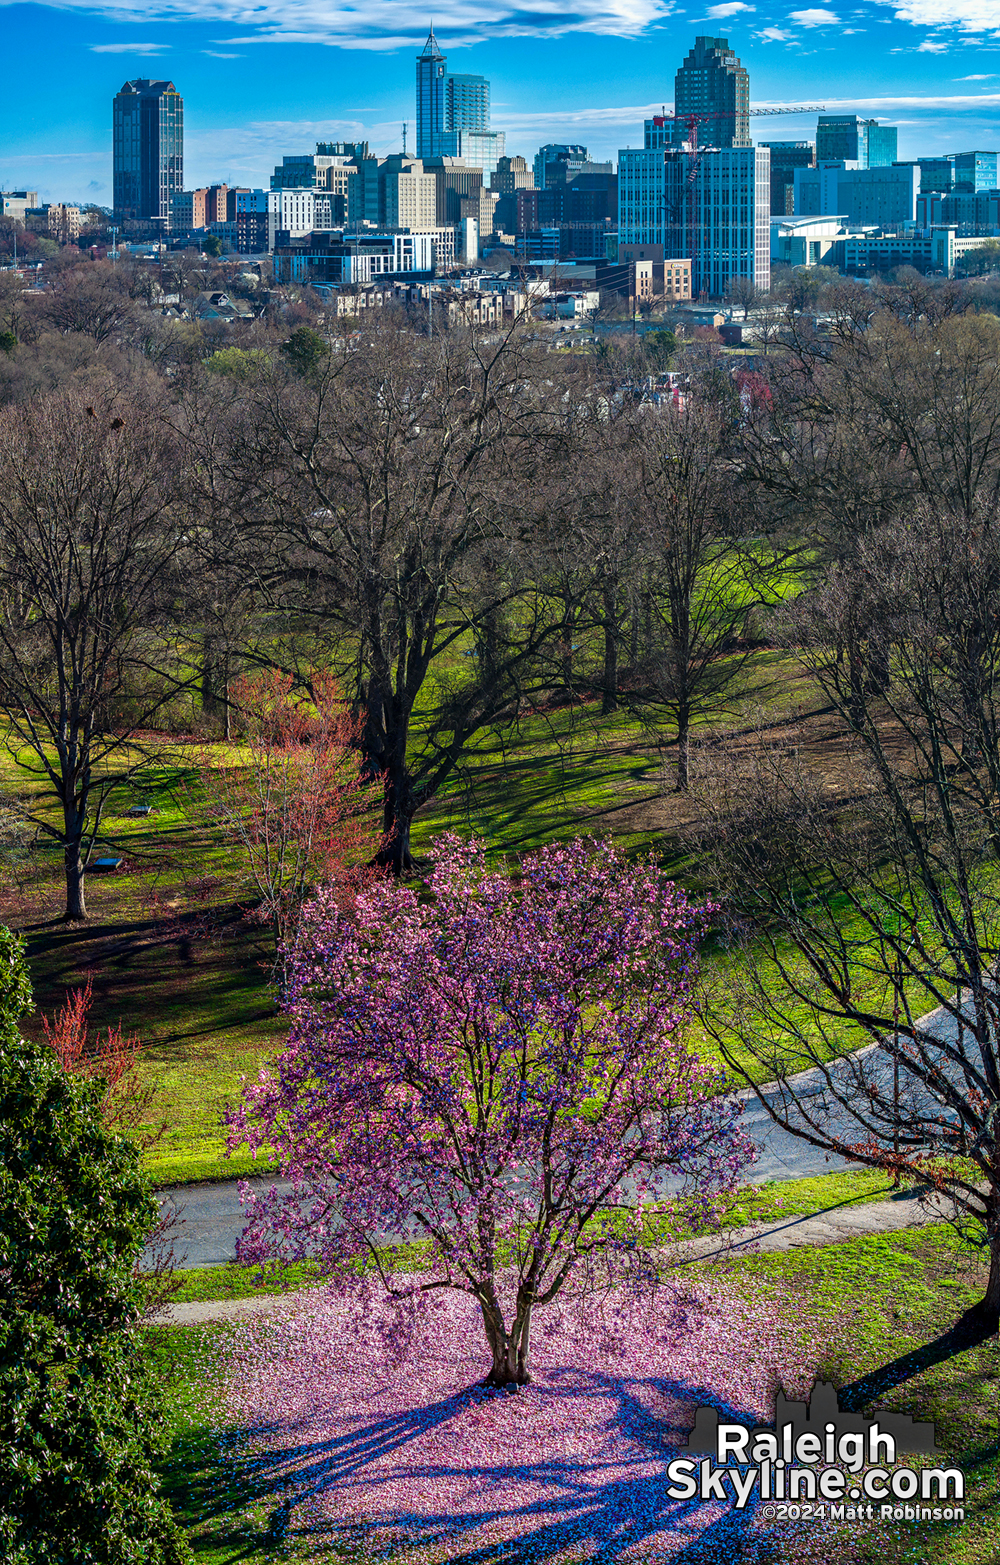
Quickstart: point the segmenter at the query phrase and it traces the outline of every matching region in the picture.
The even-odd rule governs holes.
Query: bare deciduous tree
[[[632,452],[643,519],[642,537],[637,552],[645,578],[643,590],[649,621],[648,641],[627,693],[627,700],[649,725],[658,726],[665,718],[675,730],[678,749],[677,788],[682,791],[688,787],[690,730],[697,714],[718,709],[722,699],[733,692],[746,653],[739,645],[758,594],[759,561],[753,563],[742,545],[740,483],[726,452],[726,426],[718,411],[693,398],[680,410],[668,409],[639,423]]]
[[[252,539],[252,563],[286,634],[296,631],[325,646],[341,685],[363,716],[364,772],[385,784],[383,861],[397,873],[410,866],[410,827],[415,812],[451,775],[471,734],[513,712],[527,689],[540,689],[551,673],[546,657],[565,635],[566,606],[546,590],[544,538],[556,459],[572,443],[577,422],[594,416],[586,389],[573,393],[541,373],[520,325],[483,337],[472,331],[427,341],[382,320],[368,328],[363,352],[342,344],[308,381],[284,374],[262,375],[240,412],[231,441],[229,492],[241,498],[233,536]],[[418,701],[423,708],[419,734],[412,724]]]
[[[753,279],[747,276],[733,276],[730,280],[725,296],[726,302],[734,307],[742,309],[744,322],[748,319],[750,311],[763,301],[765,296]]]
[[[61,821],[55,826],[42,809],[31,817],[38,829],[61,844],[64,854],[67,920],[85,918],[84,874],[110,791],[133,774],[143,759],[131,742],[180,682],[167,672],[163,640],[157,636],[182,532],[170,504],[177,455],[156,407],[140,388],[103,386],[85,393],[61,392],[0,414],[0,701],[9,723],[8,745],[17,762],[58,802]]]
[[[122,332],[134,322],[136,311],[127,273],[105,262],[89,262],[62,273],[45,296],[39,310],[40,317],[60,331],[81,333],[90,336],[100,344]]]
[[[819,1147],[931,1186],[952,1199],[958,1223],[977,1236],[989,1256],[989,1275],[979,1319],[994,1331],[1000,1316],[1000,730],[996,691],[1000,662],[1000,519],[989,503],[969,516],[925,506],[907,523],[885,527],[861,545],[857,558],[789,612],[788,637],[854,738],[854,767],[838,794],[786,755],[764,750],[753,777],[717,774],[705,794],[717,864],[730,896],[741,959],[727,970],[706,1018],[731,1066],[740,1074],[778,1083],[758,1094],[776,1121]],[[861,682],[851,673],[874,636],[883,643],[887,679]],[[852,1038],[858,1050],[830,1063]]]
[[[919,497],[971,515],[981,496],[1000,494],[1000,322],[993,315],[949,314],[930,320],[901,306],[897,314],[859,297],[857,289],[841,284],[830,296],[834,314],[829,338],[798,328],[790,315],[787,352],[769,361],[770,403],[761,405],[742,428],[741,465],[750,479],[784,508],[791,524],[818,543],[817,565],[850,553],[855,539],[899,513],[901,507]]]

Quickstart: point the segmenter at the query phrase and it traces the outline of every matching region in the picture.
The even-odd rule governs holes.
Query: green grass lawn
[[[169,1454],[161,1465],[163,1490],[187,1536],[198,1565],[231,1565],[246,1559],[265,1560],[273,1555],[266,1542],[268,1514],[275,1503],[261,1498],[252,1473],[226,1452],[227,1430],[212,1383],[212,1348],[231,1328],[211,1324],[203,1327],[161,1329],[150,1332],[150,1356],[162,1386],[170,1444]],[[301,1561],[304,1556],[290,1552],[281,1558]]]
[[[674,787],[675,744],[669,728],[659,737],[623,710],[602,716],[600,698],[593,695],[525,715],[512,727],[483,729],[466,747],[457,766],[437,797],[415,818],[411,839],[415,854],[428,854],[442,829],[473,832],[483,837],[494,854],[520,853],[580,834],[615,835],[631,848],[652,847],[675,874],[690,868],[690,851],[677,835],[677,820],[661,819],[657,807]],[[693,720],[692,742],[711,737],[725,724],[739,725],[743,714],[765,708],[774,722],[789,719],[820,704],[816,684],[787,655],[764,648],[754,652],[730,704]],[[412,744],[418,750],[424,734],[418,714],[413,726]]]
[[[747,1286],[781,1290],[790,1307],[820,1320],[828,1332],[829,1348],[819,1369],[840,1387],[935,1339],[981,1296],[987,1270],[980,1255],[968,1249],[949,1225],[932,1225],[897,1233],[864,1237],[844,1244],[771,1255],[741,1256],[735,1270]],[[1000,1559],[1000,1339],[996,1337],[927,1368],[877,1399],[877,1405],[935,1423],[938,1441],[951,1461],[963,1468],[967,1481],[966,1523],[873,1523],[854,1536],[844,1559],[852,1565],[995,1565]]]
[[[62,1003],[68,990],[92,979],[94,1029],[120,1024],[142,1040],[142,1075],[156,1090],[146,1131],[157,1136],[146,1155],[147,1165],[160,1184],[245,1173],[252,1165],[248,1156],[226,1157],[222,1112],[239,1094],[241,1077],[255,1075],[262,1061],[279,1048],[287,1030],[268,987],[272,951],[269,933],[243,917],[250,902],[245,875],[236,852],[207,818],[199,763],[233,764],[235,747],[165,742],[140,783],[114,792],[102,828],[102,845],[124,856],[122,869],[115,874],[87,876],[88,923],[70,926],[59,921],[62,891],[60,855],[42,837],[18,869],[21,884],[10,900],[22,913],[11,921],[26,932],[36,1003],[49,1014]],[[7,755],[0,770],[0,791],[37,799]],[[135,818],[127,813],[135,803],[152,805],[152,815]],[[27,1023],[28,1031],[40,1030],[37,1017]]]
[[[144,1041],[143,1071],[157,1090],[149,1128],[166,1127],[147,1154],[147,1165],[161,1184],[240,1174],[252,1166],[243,1154],[227,1160],[221,1115],[248,1077],[281,1046],[286,1028],[268,991],[269,936],[241,915],[250,899],[238,852],[208,820],[198,766],[239,764],[238,746],[164,739],[142,779],[113,795],[105,820],[105,841],[125,858],[120,873],[88,877],[89,923],[83,927],[61,924],[60,855],[41,842],[18,869],[20,888],[9,900],[11,923],[26,929],[37,1004],[48,1013],[63,1002],[67,989],[93,978],[95,1026],[121,1023]],[[690,801],[673,793],[669,754],[621,712],[601,718],[598,701],[584,701],[525,716],[515,731],[483,731],[441,795],[414,822],[414,850],[426,858],[442,829],[474,830],[485,836],[498,858],[581,833],[613,833],[629,848],[653,847],[670,874],[703,891],[687,831],[695,812]],[[754,654],[749,689],[777,721],[815,709],[816,691],[786,657],[764,649]],[[0,750],[0,793],[33,793],[22,772]],[[847,1027],[830,1029],[828,1052],[840,1052],[862,1040]],[[723,972],[730,955],[709,943],[704,954],[707,973]],[[715,1055],[715,1045],[694,1025],[691,1042],[703,1053]],[[153,806],[149,817],[132,818],[127,811],[136,803]]]
[[[235,912],[214,917],[208,935],[198,913],[167,921],[94,922],[80,929],[63,926],[32,933],[29,946],[37,998],[47,1011],[59,1004],[68,988],[93,979],[95,1025],[119,1024],[142,1039],[142,1075],[156,1089],[146,1130],[157,1137],[146,1153],[146,1164],[160,1184],[239,1174],[253,1166],[247,1155],[225,1158],[224,1108],[238,1098],[242,1076],[255,1076],[263,1059],[279,1048],[288,1028],[276,1011],[267,986],[268,946],[260,931]]]
[[[770,1181],[760,1186],[746,1186],[726,1216],[725,1227],[732,1228],[816,1214],[851,1205],[889,1199],[895,1189],[883,1176],[867,1172],[840,1172],[796,1180]],[[293,1292],[314,1284],[318,1278],[317,1268],[310,1263],[276,1267],[263,1277],[258,1268],[230,1264],[182,1269],[173,1274],[172,1302],[179,1303],[251,1298],[262,1295]],[[412,1265],[414,1249],[405,1253]]]
[[[945,1224],[773,1255],[745,1255],[727,1263],[725,1276],[743,1289],[770,1297],[786,1317],[817,1321],[825,1347],[819,1371],[841,1386],[938,1336],[980,1295],[984,1276],[982,1263]],[[882,1523],[851,1533],[842,1554],[824,1533],[823,1558],[831,1565],[996,1565],[1000,1552],[1000,1347],[997,1337],[924,1370],[878,1400],[877,1405],[933,1421],[948,1458],[967,1473],[966,1521],[963,1525]],[[162,1328],[151,1332],[152,1348],[165,1385],[173,1446],[163,1469],[167,1490],[201,1565],[227,1565],[238,1560],[269,1558],[265,1537],[267,1516],[274,1503],[258,1477],[226,1456],[226,1432],[206,1369],[208,1341],[229,1327]],[[300,1540],[280,1557],[296,1562],[321,1557]],[[360,1563],[369,1559],[361,1545],[352,1556]]]

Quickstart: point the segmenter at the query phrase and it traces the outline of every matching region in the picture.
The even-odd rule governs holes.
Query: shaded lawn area
[[[205,801],[195,763],[202,747],[163,740],[161,763],[149,769],[140,786],[119,789],[112,797],[101,838],[124,857],[119,873],[87,876],[88,922],[78,926],[60,922],[62,887],[60,854],[43,840],[28,852],[17,891],[9,894],[5,916],[25,933],[37,1007],[50,1014],[64,1002],[67,990],[93,980],[92,1029],[121,1025],[142,1040],[141,1072],[157,1088],[147,1129],[167,1128],[146,1155],[147,1165],[159,1183],[241,1174],[253,1165],[247,1156],[226,1160],[222,1110],[239,1095],[241,1075],[253,1075],[282,1042],[288,1026],[277,1014],[267,985],[272,950],[268,931],[243,917],[249,902],[241,865],[231,846],[206,817]],[[7,756],[0,783],[8,791],[22,781]],[[217,746],[221,764],[234,764],[234,747]],[[151,804],[153,814],[135,818],[128,813],[134,804]],[[39,1034],[38,1016],[29,1020],[25,1030]]]
[[[241,1077],[256,1075],[262,1061],[281,1046],[288,1024],[276,1012],[267,986],[268,946],[259,929],[246,921],[238,908],[184,915],[176,919],[137,924],[62,926],[32,934],[29,949],[37,1000],[48,1011],[62,1002],[67,989],[93,979],[95,1025],[121,1025],[142,1038],[141,1074],[157,1088],[149,1113],[149,1130],[162,1133],[146,1153],[146,1167],[162,1184],[241,1174],[254,1166],[248,1154],[225,1158],[225,1129],[220,1118],[227,1104],[238,1100]]]
[[[170,1449],[161,1466],[163,1489],[187,1535],[198,1565],[234,1565],[238,1561],[272,1557],[267,1541],[267,1518],[275,1503],[261,1495],[254,1475],[234,1452],[239,1432],[228,1427],[213,1392],[214,1366],[232,1330],[226,1326],[160,1329],[149,1332],[149,1358],[162,1385]],[[296,1550],[282,1557],[300,1561],[309,1557]]]
[[[777,1255],[744,1256],[726,1266],[720,1280],[756,1307],[778,1309],[785,1318],[811,1322],[817,1371],[843,1385],[945,1330],[981,1290],[985,1268],[950,1229],[944,1225]],[[267,1557],[266,1518],[286,1493],[284,1474],[294,1472],[301,1492],[304,1475],[337,1470],[342,1440],[317,1446],[309,1439],[309,1420],[264,1433],[274,1460],[255,1458],[222,1410],[218,1374],[242,1339],[232,1327],[162,1329],[152,1333],[158,1362],[167,1378],[174,1443],[165,1471],[171,1497],[188,1531],[197,1559],[208,1564]],[[994,1565],[1000,1557],[1000,1351],[996,1337],[923,1371],[876,1404],[934,1422],[948,1461],[964,1468],[968,1482],[965,1524],[885,1523],[818,1533],[801,1523],[768,1534],[769,1549],[758,1557],[774,1565],[820,1560],[835,1565]],[[531,1552],[489,1537],[471,1552],[451,1542],[427,1558],[501,1565],[597,1558],[588,1546],[605,1506],[613,1501],[603,1480],[575,1471],[558,1422],[530,1448],[515,1440],[512,1479],[528,1465],[559,1495],[572,1495],[571,1524],[541,1530],[531,1514],[523,1518]],[[500,1396],[496,1405],[415,1403],[414,1416],[391,1436],[394,1462],[404,1472],[417,1427],[460,1428],[464,1446],[442,1439],[440,1450],[453,1466],[473,1465],[495,1449],[496,1416],[519,1428],[518,1398]],[[372,1549],[379,1512],[343,1527],[303,1514],[293,1526],[286,1558],[296,1561],[330,1558],[411,1561],[419,1555],[400,1543],[386,1551]],[[612,1497],[622,1511],[621,1546],[637,1534],[627,1523],[627,1503],[644,1516],[653,1504],[647,1481]],[[689,1555],[691,1560],[721,1565],[744,1558],[740,1533],[718,1534],[722,1552]],[[493,1469],[480,1494],[482,1508],[505,1509],[503,1474]],[[363,1483],[367,1463],[377,1460],[388,1433],[360,1446],[353,1483]],[[618,1411],[647,1441],[668,1438],[623,1403]],[[622,1555],[611,1537],[598,1557],[608,1565]],[[436,1482],[434,1471],[412,1472],[419,1489]]]
[[[658,734],[646,728],[624,709],[602,716],[600,695],[584,695],[523,715],[513,726],[484,729],[467,744],[456,768],[437,797],[415,817],[411,837],[414,854],[428,854],[441,830],[472,831],[485,839],[494,853],[518,853],[581,834],[613,834],[633,849],[654,848],[672,874],[691,869],[691,854],[683,837],[695,814],[687,797],[674,793],[676,741],[669,724]],[[765,710],[774,724],[793,722],[820,704],[817,686],[788,655],[762,647],[745,663],[746,677],[731,705],[692,720],[692,741],[707,740],[730,722],[738,727],[743,712]],[[418,712],[412,730],[413,749],[420,747],[422,730]]]
[[[208,819],[197,764],[205,756],[220,767],[240,764],[239,747],[161,739],[159,758],[141,781],[113,796],[106,820],[107,841],[125,856],[120,873],[87,878],[91,921],[81,928],[57,923],[62,893],[59,853],[40,845],[29,852],[18,893],[5,898],[5,918],[29,932],[29,954],[38,1005],[49,1013],[63,1002],[67,988],[94,978],[94,1026],[122,1024],[145,1042],[143,1069],[159,1090],[151,1114],[168,1128],[146,1159],[157,1180],[163,1184],[240,1174],[251,1166],[245,1155],[226,1161],[220,1113],[238,1094],[241,1075],[252,1075],[279,1048],[286,1031],[266,987],[270,945],[264,931],[240,919],[248,890],[237,853]],[[416,817],[414,851],[429,856],[436,835],[446,829],[480,832],[501,856],[581,833],[612,833],[636,851],[651,846],[669,872],[700,896],[707,889],[690,840],[698,809],[690,797],[672,792],[669,754],[621,712],[601,718],[596,700],[529,715],[511,732],[486,731],[472,744],[444,794]],[[753,655],[755,690],[784,742],[805,749],[834,791],[844,788],[843,735],[816,707],[816,691],[789,659],[764,648]],[[829,1053],[841,1052],[867,1040],[845,1026],[830,1028]],[[0,791],[24,790],[24,777],[0,751]],[[703,953],[707,973],[724,971],[730,954],[709,940]],[[692,1046],[713,1057],[716,1047],[693,1025]],[[153,814],[136,819],[127,813],[136,804],[151,804]],[[919,1011],[929,1006],[915,983],[911,1001]],[[703,738],[716,732],[702,723]]]

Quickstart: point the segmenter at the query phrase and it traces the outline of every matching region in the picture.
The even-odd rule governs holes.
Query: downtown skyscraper
[[[817,127],[816,150],[816,162],[842,160],[861,169],[891,166],[897,160],[897,126],[880,125],[877,120],[860,118],[856,115],[824,115],[819,116]]]
[[[698,116],[698,143],[719,148],[751,147],[749,120],[749,73],[729,45],[727,39],[699,36],[675,75],[674,113],[676,118],[673,128],[674,142],[678,145],[688,140],[688,116]]]
[[[505,150],[505,135],[490,130],[490,84],[485,77],[448,73],[446,59],[431,29],[426,43],[416,62],[416,98],[417,158],[453,157],[473,166],[493,172]]]
[[[722,297],[736,278],[747,278],[765,291],[770,285],[770,153],[766,147],[733,147],[692,152],[662,145],[619,151],[619,245],[649,247],[653,259],[683,258],[691,261],[692,296]]]
[[[137,79],[126,82],[113,101],[113,199],[115,219],[120,222],[149,221],[165,229],[169,227],[172,197],[183,190],[183,101],[172,81]]]
[[[749,135],[749,74],[724,40],[699,36],[677,73],[674,117],[656,115],[644,122],[644,147],[619,151],[619,246],[642,247],[653,261],[683,258],[690,262],[692,296],[722,297],[737,279],[747,279],[766,291],[770,283],[771,157],[767,146],[753,147]]]

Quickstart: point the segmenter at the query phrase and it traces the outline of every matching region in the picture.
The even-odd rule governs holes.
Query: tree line
[[[181,695],[224,732],[234,676],[270,666],[307,685],[309,668],[328,668],[359,718],[359,772],[383,785],[383,858],[397,873],[409,867],[412,818],[448,782],[471,739],[487,727],[511,727],[537,707],[597,694],[607,712],[622,704],[676,724],[684,752],[692,718],[725,690],[753,605],[769,587],[777,556],[768,541],[744,548],[749,517],[732,451],[739,399],[693,395],[670,417],[642,398],[642,360],[554,360],[517,325],[490,339],[459,332],[428,340],[387,315],[357,339],[324,340],[322,353],[263,354],[235,375],[202,366],[176,383],[145,368],[62,386],[1,413],[0,682],[19,760],[59,802],[60,823],[40,822],[65,848],[68,917],[83,917],[85,843],[98,837],[105,800],[144,760],[138,740]],[[691,374],[704,380],[712,371],[694,361]]]

